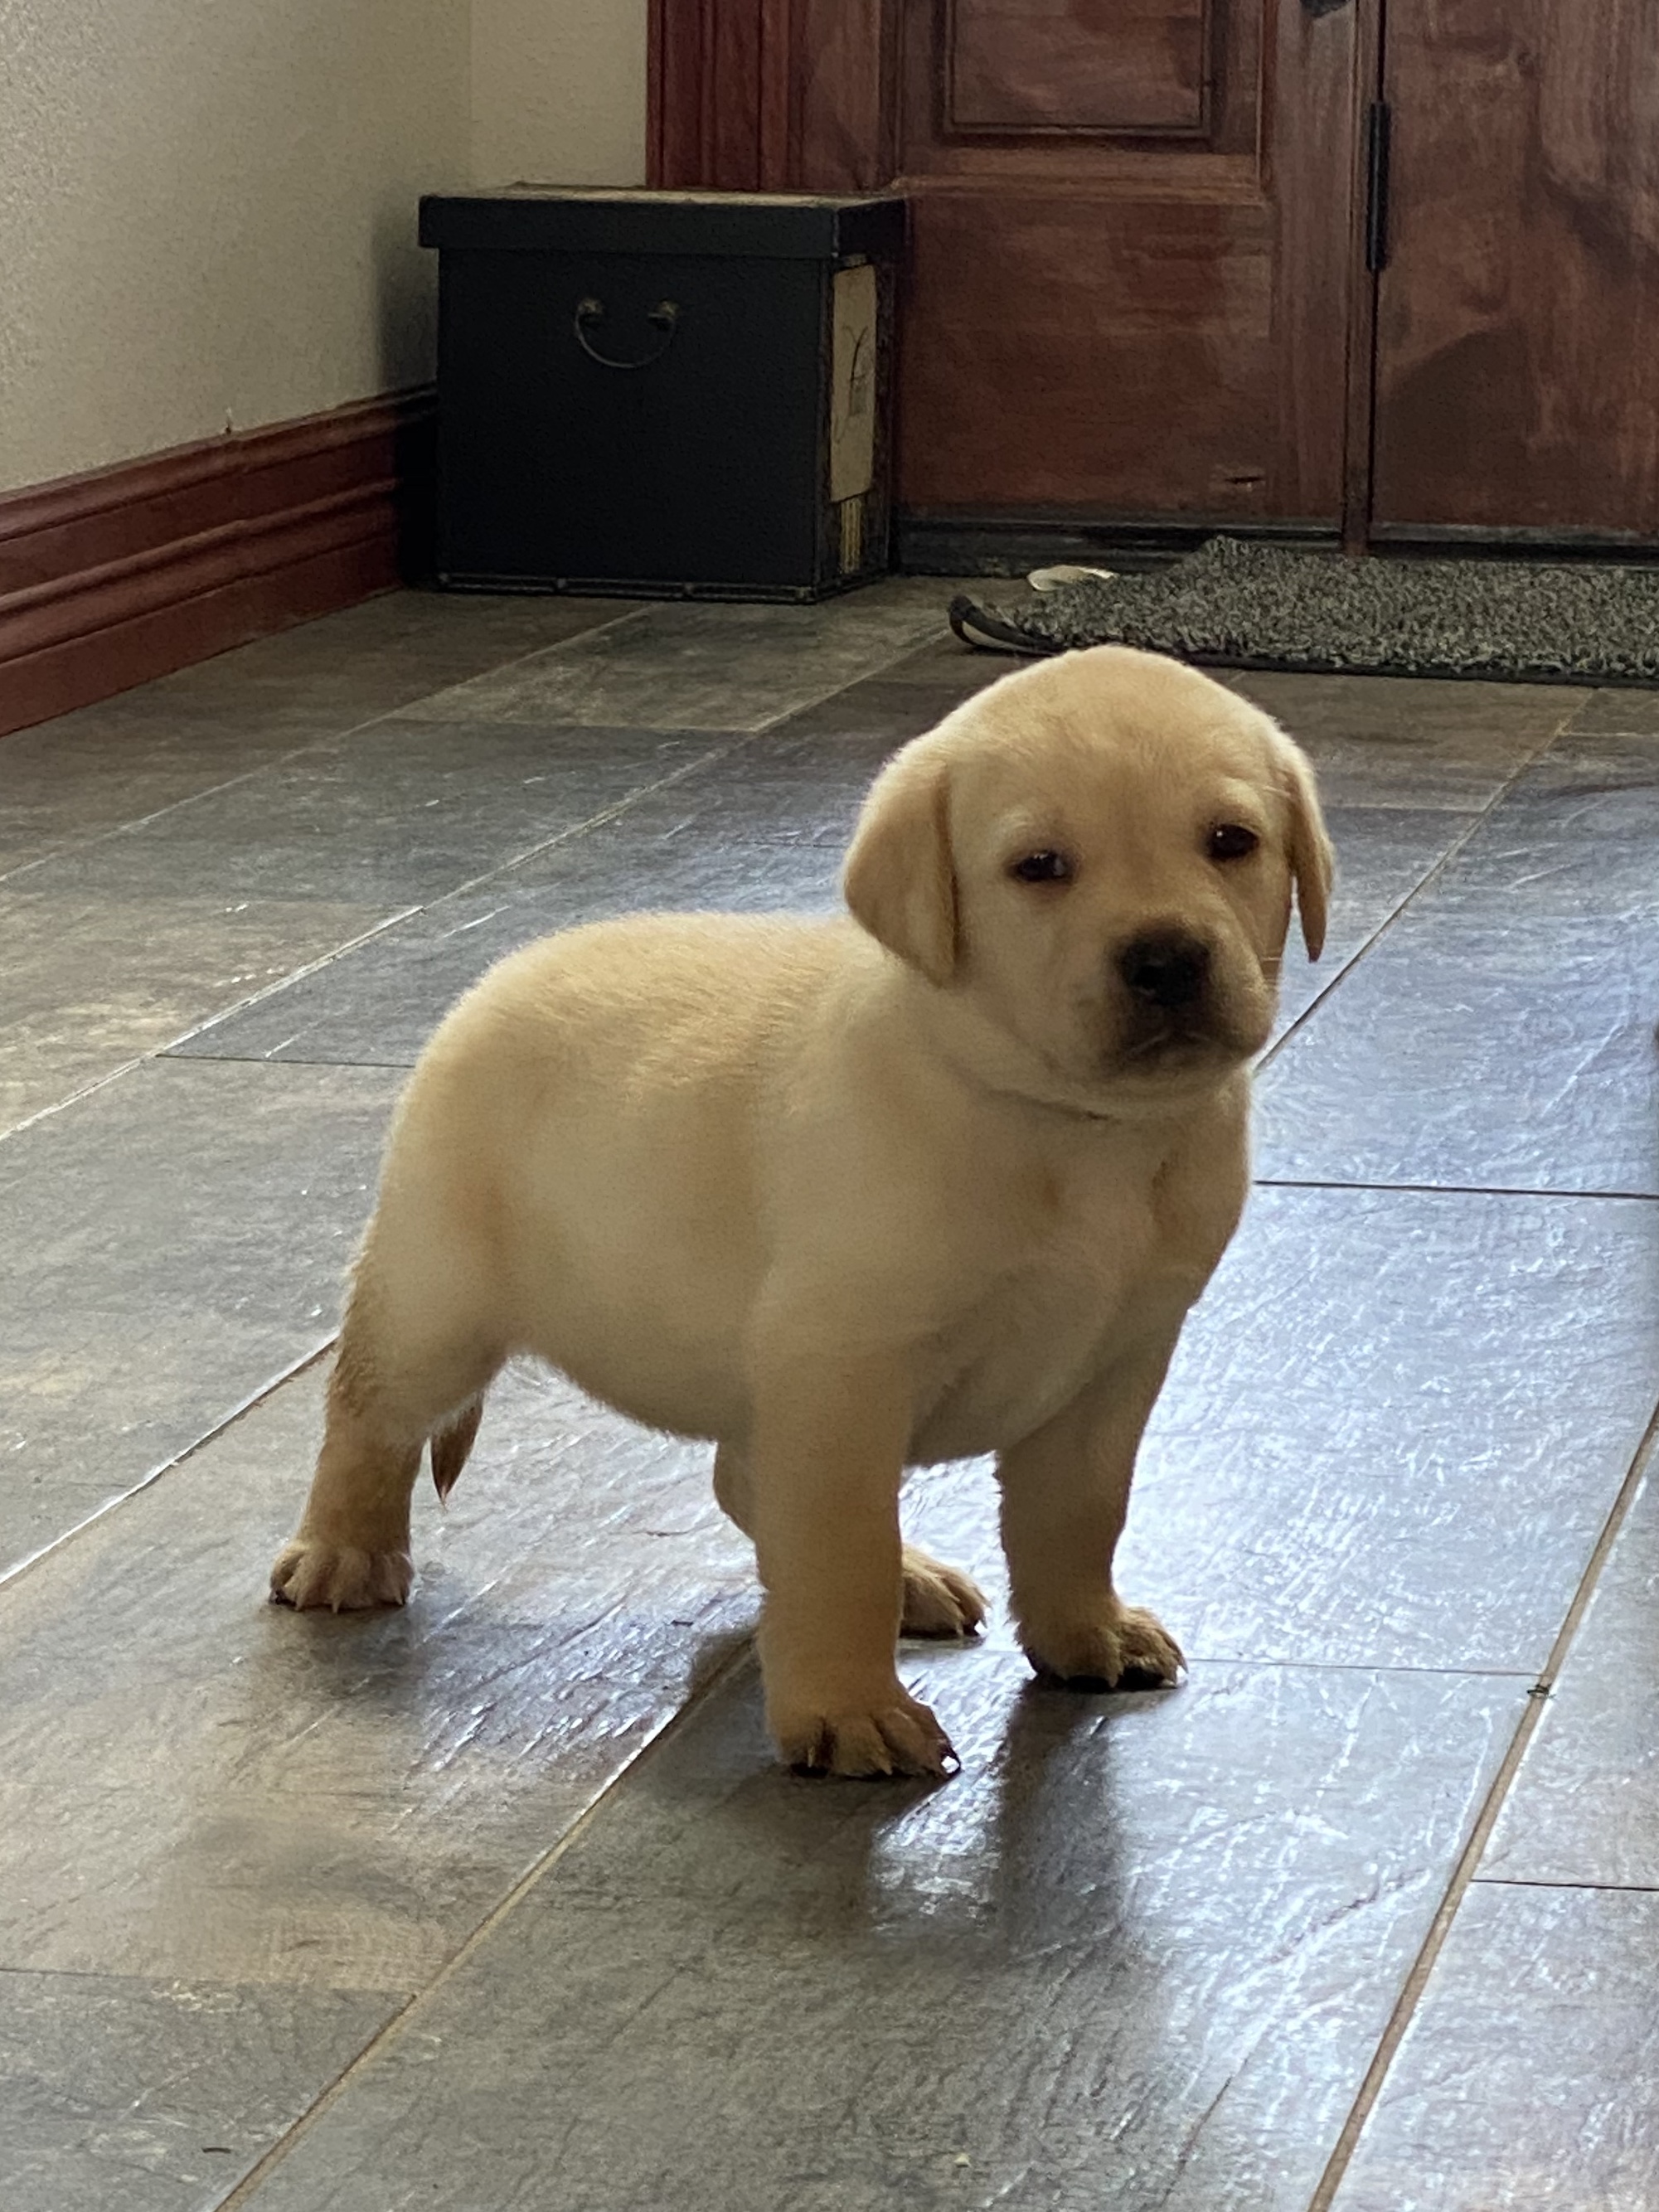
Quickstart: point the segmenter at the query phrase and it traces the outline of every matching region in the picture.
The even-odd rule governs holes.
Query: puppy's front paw
[[[327,1608],[336,1612],[404,1604],[413,1580],[412,1559],[404,1550],[375,1551],[331,1545],[300,1535],[288,1544],[276,1559],[270,1573],[270,1601],[299,1609]]]
[[[769,1723],[783,1761],[799,1771],[848,1777],[902,1776],[935,1778],[956,1771],[959,1762],[947,1737],[929,1707],[911,1698],[896,1680],[887,1694],[866,1705],[844,1705],[832,1695],[821,1700],[769,1701]]]
[[[982,1625],[988,1607],[982,1593],[968,1576],[935,1559],[916,1547],[907,1544],[903,1547],[902,1565],[903,1591],[901,1634],[909,1637],[948,1638],[972,1635]]]
[[[1095,1617],[1077,1622],[1030,1625],[1021,1638],[1027,1656],[1037,1674],[1063,1681],[1100,1685],[1109,1688],[1175,1685],[1184,1662],[1181,1648],[1152,1613],[1142,1608],[1126,1607],[1114,1600]]]

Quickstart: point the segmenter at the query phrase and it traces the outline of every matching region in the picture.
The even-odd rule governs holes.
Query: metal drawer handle
[[[647,313],[644,319],[661,335],[650,351],[637,359],[617,359],[600,351],[589,336],[589,331],[605,319],[606,311],[602,301],[589,296],[580,301],[575,310],[573,327],[577,341],[587,356],[604,367],[621,370],[641,369],[662,357],[672,343],[678,325],[679,309],[677,303],[665,299]]]

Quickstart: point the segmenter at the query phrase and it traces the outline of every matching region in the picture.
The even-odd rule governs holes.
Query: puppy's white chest
[[[1173,1328],[1201,1286],[1206,1269],[1182,1263],[1164,1242],[1151,1205],[1120,1196],[1108,1205],[1082,1206],[1057,1218],[1050,1232],[993,1285],[942,1348],[940,1388],[923,1425],[917,1457],[932,1461],[1002,1449],[1031,1433],[1067,1404],[1120,1347],[1146,1334]]]

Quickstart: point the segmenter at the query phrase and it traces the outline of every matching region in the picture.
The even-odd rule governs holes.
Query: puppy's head
[[[1321,951],[1333,862],[1310,770],[1301,753],[1265,714],[1198,672],[1158,656],[1109,647],[1062,656],[1003,679],[896,755],[873,786],[847,860],[843,885],[853,915],[884,945],[942,989],[959,994],[1021,1048],[1034,1088],[1147,1105],[1209,1086],[1267,1042],[1294,895],[1310,957]]]

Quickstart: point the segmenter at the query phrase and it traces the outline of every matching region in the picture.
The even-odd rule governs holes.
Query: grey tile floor
[[[441,1008],[500,951],[544,929],[645,903],[832,908],[840,844],[870,774],[891,747],[1000,671],[939,636],[943,585],[910,579],[814,611],[391,597],[0,743],[0,2202],[9,2212],[867,2212],[893,2205],[1026,2212],[1651,2212],[1659,2178],[1659,1497],[1644,1479],[1659,1379],[1659,708],[1644,694],[1267,676],[1240,680],[1302,738],[1321,769],[1343,869],[1330,953],[1291,974],[1261,1085],[1259,1192],[1186,1341],[1148,1443],[1124,1568],[1193,1655],[1177,1692],[1091,1698],[1036,1688],[1000,1621],[974,1648],[910,1654],[907,1669],[947,1705],[965,1771],[939,1790],[808,1784],[773,1768],[758,1724],[744,1549],[713,1510],[702,1453],[626,1427],[545,1375],[507,1377],[449,1511],[422,1500],[416,1600],[396,1617],[298,1620],[262,1604],[264,1569],[303,1491],[339,1284],[401,1076]],[[996,1583],[989,1486],[973,1466],[917,1479],[913,1525]]]

